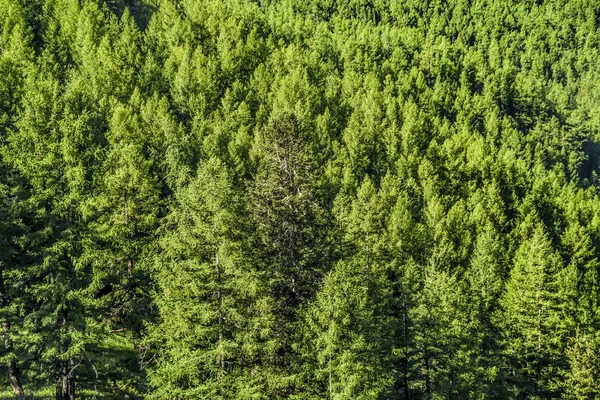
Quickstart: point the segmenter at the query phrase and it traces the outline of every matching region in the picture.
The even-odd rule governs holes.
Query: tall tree
[[[333,399],[348,399],[352,398],[373,399],[388,395],[393,381],[393,372],[388,367],[391,357],[393,324],[390,315],[391,291],[382,254],[385,250],[382,242],[383,218],[380,200],[373,184],[367,175],[360,187],[348,218],[346,235],[341,244],[346,247],[344,259],[338,262],[324,279],[307,320],[314,337],[310,347],[315,350],[317,362],[311,387],[319,385],[321,396]]]
[[[219,399],[265,397],[261,388],[265,375],[261,368],[262,354],[268,354],[272,344],[267,335],[274,327],[275,321],[268,318],[271,304],[261,278],[262,274],[249,264],[249,247],[243,240],[249,229],[242,196],[234,190],[231,174],[219,159],[211,158],[203,162],[191,183],[176,194],[176,209],[168,216],[162,229],[160,253],[156,263],[158,322],[150,327],[149,346],[156,349],[156,361],[151,371],[150,384],[153,389],[152,398],[190,398],[207,397]]]
[[[558,276],[562,262],[561,258],[553,249],[543,225],[529,217],[523,224],[524,236],[514,257],[514,265],[501,302],[502,311],[500,317],[507,362],[509,384],[513,386],[514,394],[518,396],[530,395],[541,398],[553,396],[560,392],[559,380],[566,363],[565,355],[559,351],[565,327],[559,312],[561,301],[559,297]]]
[[[19,297],[19,293],[11,290],[13,283],[10,276],[12,272],[17,272],[19,256],[23,249],[18,240],[26,229],[22,221],[24,211],[22,205],[27,194],[18,172],[5,162],[0,151],[0,255],[0,303],[2,331],[4,349],[2,357],[7,367],[10,384],[14,395],[19,396],[24,394],[17,357],[15,353],[12,325],[18,315],[16,304],[12,301],[11,295]],[[5,146],[8,131],[14,128],[23,93],[25,69],[30,67],[33,53],[29,47],[23,10],[19,2],[3,1],[0,5],[4,11],[0,23],[0,77],[0,146]]]
[[[297,361],[293,345],[295,338],[294,331],[298,321],[298,311],[301,304],[312,297],[325,267],[324,263],[327,259],[325,233],[321,230],[324,224],[324,215],[315,185],[316,180],[309,143],[309,133],[294,114],[275,114],[263,132],[260,164],[252,192],[252,203],[259,244],[256,260],[261,269],[265,271],[272,298],[275,303],[274,316],[277,322],[273,333],[275,342],[269,362],[275,373],[269,384],[273,391],[271,396],[286,396],[293,390],[289,376],[293,374]]]
[[[136,90],[128,104],[115,106],[106,136],[107,144],[102,162],[95,171],[93,181],[93,195],[86,199],[85,216],[89,230],[85,244],[84,261],[91,266],[94,296],[99,300],[108,321],[115,329],[125,328],[133,334],[134,341],[139,342],[144,319],[150,317],[148,308],[149,272],[155,234],[158,224],[161,188],[157,175],[158,167],[152,157],[160,154],[154,144],[155,138],[149,137],[144,129],[145,125],[139,114],[142,98]]]

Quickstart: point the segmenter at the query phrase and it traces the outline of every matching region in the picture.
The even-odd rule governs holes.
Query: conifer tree
[[[500,352],[499,338],[497,334],[498,328],[492,317],[498,309],[503,287],[503,278],[505,266],[507,259],[501,237],[491,223],[487,223],[483,228],[477,239],[467,274],[469,289],[465,295],[470,303],[468,307],[477,321],[470,327],[474,345],[478,346],[478,355],[473,371],[476,375],[478,384],[474,391],[481,391],[482,395],[491,397],[507,395],[502,388],[500,365],[497,359]]]
[[[158,290],[157,304],[159,311],[159,322],[151,326],[149,339],[151,346],[157,347],[157,359],[150,376],[150,385],[154,390],[152,398],[190,398],[207,397],[219,399],[264,397],[263,381],[266,377],[261,365],[269,354],[272,345],[268,336],[275,322],[269,319],[270,300],[264,297],[266,293],[260,278],[261,274],[248,263],[249,250],[242,240],[248,229],[248,221],[244,214],[243,198],[234,191],[230,173],[219,159],[212,158],[203,162],[192,182],[177,193],[176,211],[169,215],[162,229],[164,235],[161,239],[161,254],[156,263]]]
[[[110,128],[106,134],[107,146],[104,158],[94,173],[94,191],[85,204],[85,216],[89,230],[82,259],[92,270],[91,294],[98,300],[97,304],[112,327],[125,327],[132,332],[135,342],[139,342],[144,319],[150,317],[147,300],[149,285],[148,277],[151,252],[155,247],[153,241],[158,222],[160,201],[160,184],[156,176],[157,170],[152,155],[158,155],[152,145],[155,139],[145,135],[144,124],[137,110],[142,107],[139,92],[134,92],[129,104],[116,106],[109,124]]]
[[[566,376],[565,389],[563,398],[570,399],[593,399],[598,397],[599,393],[600,363],[598,359],[598,355],[597,344],[593,336],[578,336],[573,341],[572,346],[567,350],[570,366],[568,374]]]
[[[458,282],[456,276],[452,276],[435,265],[430,265],[425,268],[420,294],[415,307],[411,312],[411,319],[415,325],[415,337],[416,357],[418,357],[418,385],[425,398],[464,396],[470,391],[469,383],[476,380],[473,369],[474,347],[478,343],[468,333],[473,322],[470,318],[466,303],[466,297]]]
[[[19,323],[20,336],[18,344],[22,350],[35,358],[36,362],[29,365],[32,378],[53,380],[56,384],[57,398],[75,397],[75,376],[85,339],[85,328],[80,300],[76,294],[84,280],[77,269],[80,227],[78,216],[80,193],[76,188],[81,187],[81,176],[78,172],[85,157],[72,159],[68,153],[82,143],[78,132],[63,130],[60,122],[62,114],[57,82],[41,70],[27,77],[27,94],[23,99],[25,111],[8,137],[4,155],[5,159],[30,185],[30,194],[27,207],[34,216],[28,241],[28,253],[36,254],[20,267],[27,284],[21,296],[26,315]]]
[[[324,236],[320,229],[324,225],[323,211],[318,201],[318,192],[314,185],[316,178],[314,173],[306,128],[294,114],[283,114],[274,116],[264,131],[261,161],[252,194],[252,204],[260,248],[256,255],[259,268],[266,271],[265,277],[275,305],[273,318],[277,321],[273,335],[274,343],[269,362],[274,372],[273,379],[269,383],[274,391],[272,396],[284,396],[291,391],[289,376],[293,374],[296,361],[293,347],[295,326],[298,321],[298,310],[303,301],[312,297],[323,271],[323,262],[326,258]]]
[[[10,384],[14,395],[18,397],[24,395],[17,358],[14,352],[13,333],[11,328],[16,316],[15,308],[10,296],[11,292],[5,282],[5,276],[15,270],[15,260],[18,259],[19,247],[14,238],[19,237],[23,228],[14,222],[17,218],[16,213],[18,209],[15,205],[15,200],[21,200],[16,196],[14,184],[10,178],[9,170],[6,165],[0,164],[0,195],[3,200],[0,204],[0,245],[1,256],[0,260],[0,307],[3,343],[4,347],[2,354],[3,364],[7,367]]]
[[[598,297],[600,229],[598,183],[600,174],[599,5],[581,0],[446,2],[243,0],[0,0],[0,316],[4,348],[0,355],[0,378],[9,392],[57,397],[270,398],[594,398],[597,394]]]
[[[560,390],[558,378],[566,364],[565,356],[560,353],[560,343],[565,328],[559,312],[561,301],[559,297],[558,276],[562,261],[553,249],[543,226],[530,218],[523,223],[525,231],[524,238],[514,256],[514,265],[501,302],[501,324],[507,360],[507,365],[510,385],[514,387],[515,395],[528,395],[542,398],[556,395]]]
[[[389,253],[384,257],[388,264],[389,283],[392,294],[392,298],[389,311],[393,319],[390,325],[394,328],[393,339],[393,356],[390,360],[395,367],[396,377],[391,398],[409,399],[422,393],[419,387],[420,372],[418,367],[421,363],[416,345],[417,331],[419,327],[413,319],[415,308],[420,295],[422,280],[422,266],[415,260],[420,260],[426,247],[427,237],[425,226],[417,221],[413,213],[416,208],[416,198],[410,199],[406,190],[398,190],[399,186],[410,186],[406,181],[402,185],[394,179],[385,179],[382,185],[382,191],[386,190],[388,194],[395,202],[393,206],[389,206],[391,211],[387,219],[386,230],[383,242],[387,244]]]
[[[347,236],[344,240],[348,255],[336,264],[326,276],[307,321],[313,331],[318,369],[314,376],[323,394],[332,399],[348,399],[353,398],[372,399],[379,398],[390,392],[394,374],[386,367],[392,354],[392,324],[389,312],[391,294],[384,261],[381,256],[383,250],[381,241],[383,228],[381,208],[375,187],[367,175],[360,188],[351,213],[347,220]]]
[[[11,275],[18,272],[18,262],[23,250],[18,239],[27,230],[22,221],[23,213],[23,204],[27,193],[17,171],[5,162],[0,151],[0,255],[0,307],[3,345],[2,362],[6,367],[11,388],[15,396],[22,396],[24,392],[18,360],[14,345],[14,328],[12,327],[18,316],[19,290],[12,290],[15,285]],[[31,61],[31,51],[27,43],[25,22],[22,8],[18,2],[10,1],[3,1],[0,6],[4,11],[0,21],[0,81],[0,146],[5,146],[9,129],[13,129],[21,100],[25,71]]]

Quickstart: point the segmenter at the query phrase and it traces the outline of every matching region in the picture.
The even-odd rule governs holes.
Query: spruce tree
[[[138,92],[134,92],[128,105],[116,105],[106,135],[107,143],[103,159],[94,172],[91,195],[87,197],[84,212],[87,228],[82,261],[91,271],[89,293],[104,321],[115,330],[122,329],[131,334],[134,347],[140,344],[144,321],[151,317],[148,302],[150,280],[149,273],[160,209],[161,186],[156,175],[157,167],[152,157],[155,147],[151,145],[155,139],[145,134],[143,122],[137,110],[141,107],[141,98]]]
[[[14,324],[18,317],[18,306],[21,293],[17,288],[18,284],[13,278],[18,277],[19,268],[18,264],[23,251],[19,238],[24,235],[27,228],[23,222],[24,212],[23,207],[27,194],[24,184],[17,171],[5,162],[0,150],[0,255],[0,307],[3,343],[2,362],[6,367],[11,388],[15,396],[22,396],[24,391],[18,357],[14,344]],[[23,91],[25,69],[30,67],[32,52],[29,47],[22,6],[16,1],[3,1],[0,6],[4,11],[0,21],[0,77],[0,146],[5,146],[9,130],[14,130]]]
[[[34,216],[32,223],[27,252],[36,255],[20,265],[22,277],[27,283],[22,294],[23,308],[26,314],[19,324],[21,333],[18,346],[37,361],[29,365],[30,378],[55,381],[58,398],[75,398],[75,374],[83,348],[85,327],[81,304],[76,294],[82,281],[77,269],[80,228],[78,214],[79,193],[76,189],[80,184],[77,172],[81,159],[70,159],[66,153],[74,147],[79,139],[75,133],[61,130],[60,121],[62,112],[59,99],[57,82],[40,70],[27,77],[27,94],[23,99],[24,112],[16,124],[16,129],[9,134],[4,152],[5,159],[27,182],[31,192],[27,207]]]

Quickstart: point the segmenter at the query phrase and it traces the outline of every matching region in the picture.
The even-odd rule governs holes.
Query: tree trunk
[[[77,364],[75,359],[72,356],[69,360],[69,373],[67,379],[68,377],[68,392],[69,396],[68,399],[71,400],[75,400],[76,398],[75,381],[75,376],[76,372],[75,372]]]
[[[15,360],[13,356],[8,363],[9,380],[12,389],[15,396],[19,397],[24,395],[24,391],[20,382],[20,373]],[[7,321],[2,321],[2,327],[4,338],[4,343],[6,352],[8,353],[12,351],[12,341],[9,336],[9,331],[10,327]]]
[[[76,390],[75,381],[76,375],[75,371],[77,366],[76,358],[71,357],[68,361],[66,360],[62,363],[62,367],[61,376],[57,382],[56,389],[56,400],[76,400]]]
[[[56,400],[65,400],[64,396],[63,395],[63,390],[62,379],[59,379],[56,384]]]
[[[56,400],[76,400],[75,379],[75,373],[76,361],[74,358],[70,358],[68,361],[64,361],[61,376],[57,382],[56,389]]]
[[[67,361],[63,361],[62,366],[61,375],[57,382],[56,389],[56,400],[68,400],[68,381],[67,377],[68,373],[68,365]]]
[[[60,373],[60,377],[57,382],[56,400],[68,400],[68,390],[69,386],[68,381],[69,369],[69,365],[67,360],[61,361],[62,367]],[[65,314],[63,314],[63,329],[66,329],[67,319]],[[68,349],[66,345],[63,344],[63,351],[66,353]]]
[[[77,365],[76,359],[72,355],[69,359],[62,362],[62,367],[61,376],[57,383],[56,400],[75,400],[76,396],[75,379],[75,372]],[[66,335],[68,328],[68,307],[66,304],[63,312],[62,327]],[[63,345],[63,352],[68,353],[68,346],[66,342]]]
[[[430,379],[429,358],[427,354],[425,354],[423,358],[424,364],[424,371],[425,385],[426,399],[431,399],[431,386]]]

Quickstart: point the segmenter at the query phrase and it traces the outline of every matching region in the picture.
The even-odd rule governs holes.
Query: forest
[[[95,399],[323,400],[546,399],[600,399],[600,0],[0,0],[0,398]]]

